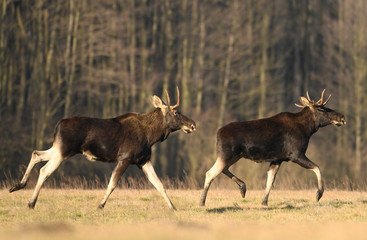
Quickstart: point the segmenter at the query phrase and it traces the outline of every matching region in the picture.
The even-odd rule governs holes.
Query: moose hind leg
[[[211,184],[216,177],[222,172],[226,165],[222,158],[218,157],[215,163],[210,170],[206,172],[206,176],[205,180],[204,187],[200,201],[199,205],[201,206],[205,206],[205,204],[207,193]]]
[[[240,179],[234,175],[234,174],[229,171],[228,167],[226,167],[222,172],[228,177],[234,181],[239,187],[242,198],[245,198],[246,192],[246,186],[245,182]]]
[[[317,178],[318,186],[318,190],[316,194],[316,201],[319,201],[323,195],[324,191],[324,188],[321,173],[319,166],[314,163],[305,156],[301,156],[303,157],[298,158],[292,161],[303,167],[307,169],[312,170],[315,174]]]
[[[267,178],[266,185],[265,196],[262,202],[262,205],[267,206],[268,204],[268,199],[270,192],[271,189],[278,171],[281,164],[282,163],[279,163],[271,162],[267,172]]]
[[[156,174],[153,167],[151,163],[151,161],[147,161],[142,167],[143,172],[144,172],[148,179],[161,194],[167,203],[170,209],[175,210],[177,210],[176,209],[172,203],[167,195],[163,185]]]
[[[125,160],[126,161],[119,161],[112,173],[107,189],[107,190],[103,199],[99,205],[98,207],[99,209],[103,209],[109,197],[115,188],[119,180],[128,167],[129,166],[129,162]]]
[[[33,209],[35,205],[41,188],[46,179],[54,172],[61,163],[63,161],[63,157],[59,151],[55,152],[47,163],[46,165],[41,168],[38,180],[34,191],[32,197],[29,202],[28,204],[29,208]]]
[[[32,156],[25,173],[21,181],[16,184],[17,185],[12,186],[9,190],[10,193],[21,189],[25,187],[26,185],[31,171],[35,165],[36,164],[42,161],[48,161],[52,156],[55,149],[53,148],[51,148],[45,151],[38,151],[36,150],[32,152]]]

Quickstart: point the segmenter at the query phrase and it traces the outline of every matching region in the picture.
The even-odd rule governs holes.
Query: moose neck
[[[319,124],[319,120],[317,116],[315,114],[309,107],[304,107],[299,113],[300,121],[305,128],[306,131],[309,136],[313,135],[316,131],[317,132],[320,126]]]
[[[161,109],[160,108],[156,108],[156,109],[149,113],[145,114],[143,114],[141,120],[144,124],[146,127],[146,134],[148,141],[148,145],[152,145],[159,141],[164,141],[169,135],[172,131],[168,126]]]

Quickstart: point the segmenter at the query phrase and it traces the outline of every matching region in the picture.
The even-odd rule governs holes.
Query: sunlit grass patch
[[[97,209],[99,202],[103,197],[106,190],[63,190],[43,189],[34,210],[28,210],[27,203],[32,194],[32,190],[20,191],[10,194],[5,190],[0,190],[0,239],[12,239],[20,237],[20,230],[25,228],[30,232],[25,239],[46,239],[50,233],[55,234],[54,239],[61,239],[62,229],[66,229],[63,238],[82,239],[98,239],[97,236],[102,237],[107,228],[119,239],[120,233],[124,230],[124,237],[131,239],[172,239],[172,235],[179,239],[192,239],[193,235],[199,238],[210,237],[218,239],[241,238],[248,235],[250,239],[267,239],[283,235],[277,228],[297,232],[312,226],[318,226],[337,223],[348,224],[359,235],[358,224],[367,224],[367,192],[328,191],[318,203],[314,199],[315,191],[292,191],[276,190],[272,192],[269,199],[268,206],[261,206],[264,191],[249,190],[245,199],[240,196],[238,190],[226,190],[214,189],[209,192],[205,207],[199,207],[199,201],[202,190],[168,190],[167,193],[178,210],[173,212],[168,208],[164,200],[156,190],[140,190],[118,189],[112,194],[104,209]],[[304,235],[318,240],[326,234],[319,235],[308,233]],[[1,233],[9,233],[10,238],[3,238]],[[294,234],[293,238],[307,239]],[[342,239],[337,234],[335,239]],[[153,232],[147,234],[148,229]]]

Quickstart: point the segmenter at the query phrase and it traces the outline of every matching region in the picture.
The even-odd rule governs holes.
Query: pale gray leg
[[[53,155],[57,149],[55,148],[57,147],[53,147],[45,151],[34,151],[33,150],[31,159],[24,175],[21,181],[15,185],[10,188],[9,191],[10,192],[16,191],[21,189],[25,187],[26,185],[31,171],[35,165],[36,164],[42,161],[48,161]]]
[[[175,210],[177,210],[176,209],[172,203],[167,195],[163,185],[156,174],[153,167],[151,163],[151,161],[147,161],[142,167],[143,172],[144,172],[148,179],[153,185],[161,194],[167,203],[170,209]]]
[[[226,165],[222,158],[218,157],[215,163],[210,170],[206,172],[206,176],[205,180],[204,187],[200,201],[199,205],[201,206],[205,206],[205,204],[207,193],[211,184],[216,177],[222,172]]]
[[[122,160],[121,162],[120,160],[114,169],[111,176],[106,192],[103,199],[99,205],[98,207],[99,209],[103,209],[109,197],[115,188],[119,180],[128,167],[129,166],[129,162],[125,160]]]
[[[292,159],[292,161],[307,169],[311,170],[316,174],[318,185],[318,190],[316,194],[316,200],[319,201],[323,195],[324,189],[321,173],[320,168],[314,163],[305,156],[302,156],[296,159]]]
[[[282,163],[275,163],[271,162],[267,172],[267,180],[266,185],[265,196],[262,202],[262,205],[267,206],[268,204],[268,198],[277,173],[281,164]]]
[[[33,195],[28,204],[29,208],[33,209],[35,205],[41,188],[44,182],[57,168],[61,163],[63,161],[63,157],[61,155],[60,151],[55,151],[52,156],[50,160],[48,161],[46,165],[41,168],[37,184],[36,185]]]

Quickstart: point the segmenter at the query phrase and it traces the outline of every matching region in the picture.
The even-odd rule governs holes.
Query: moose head
[[[296,104],[294,104],[298,107],[303,108],[308,107],[314,114],[314,115],[316,122],[318,122],[320,127],[322,127],[331,124],[338,126],[345,125],[346,123],[344,115],[329,108],[325,107],[325,106],[330,99],[331,95],[324,101],[324,97],[325,89],[324,89],[321,94],[321,98],[316,102],[310,99],[308,92],[307,90],[306,95],[307,98],[303,97],[300,97],[300,101],[302,105]]]
[[[188,134],[193,132],[196,131],[196,125],[194,121],[183,115],[177,110],[175,108],[179,107],[180,101],[180,95],[178,87],[177,88],[177,92],[178,98],[177,103],[173,106],[171,106],[170,98],[168,93],[166,89],[167,101],[167,105],[163,103],[163,102],[158,96],[154,95],[152,98],[152,103],[154,107],[159,108],[160,108],[163,114],[165,122],[166,122],[169,128],[172,132],[180,129],[184,132]]]

